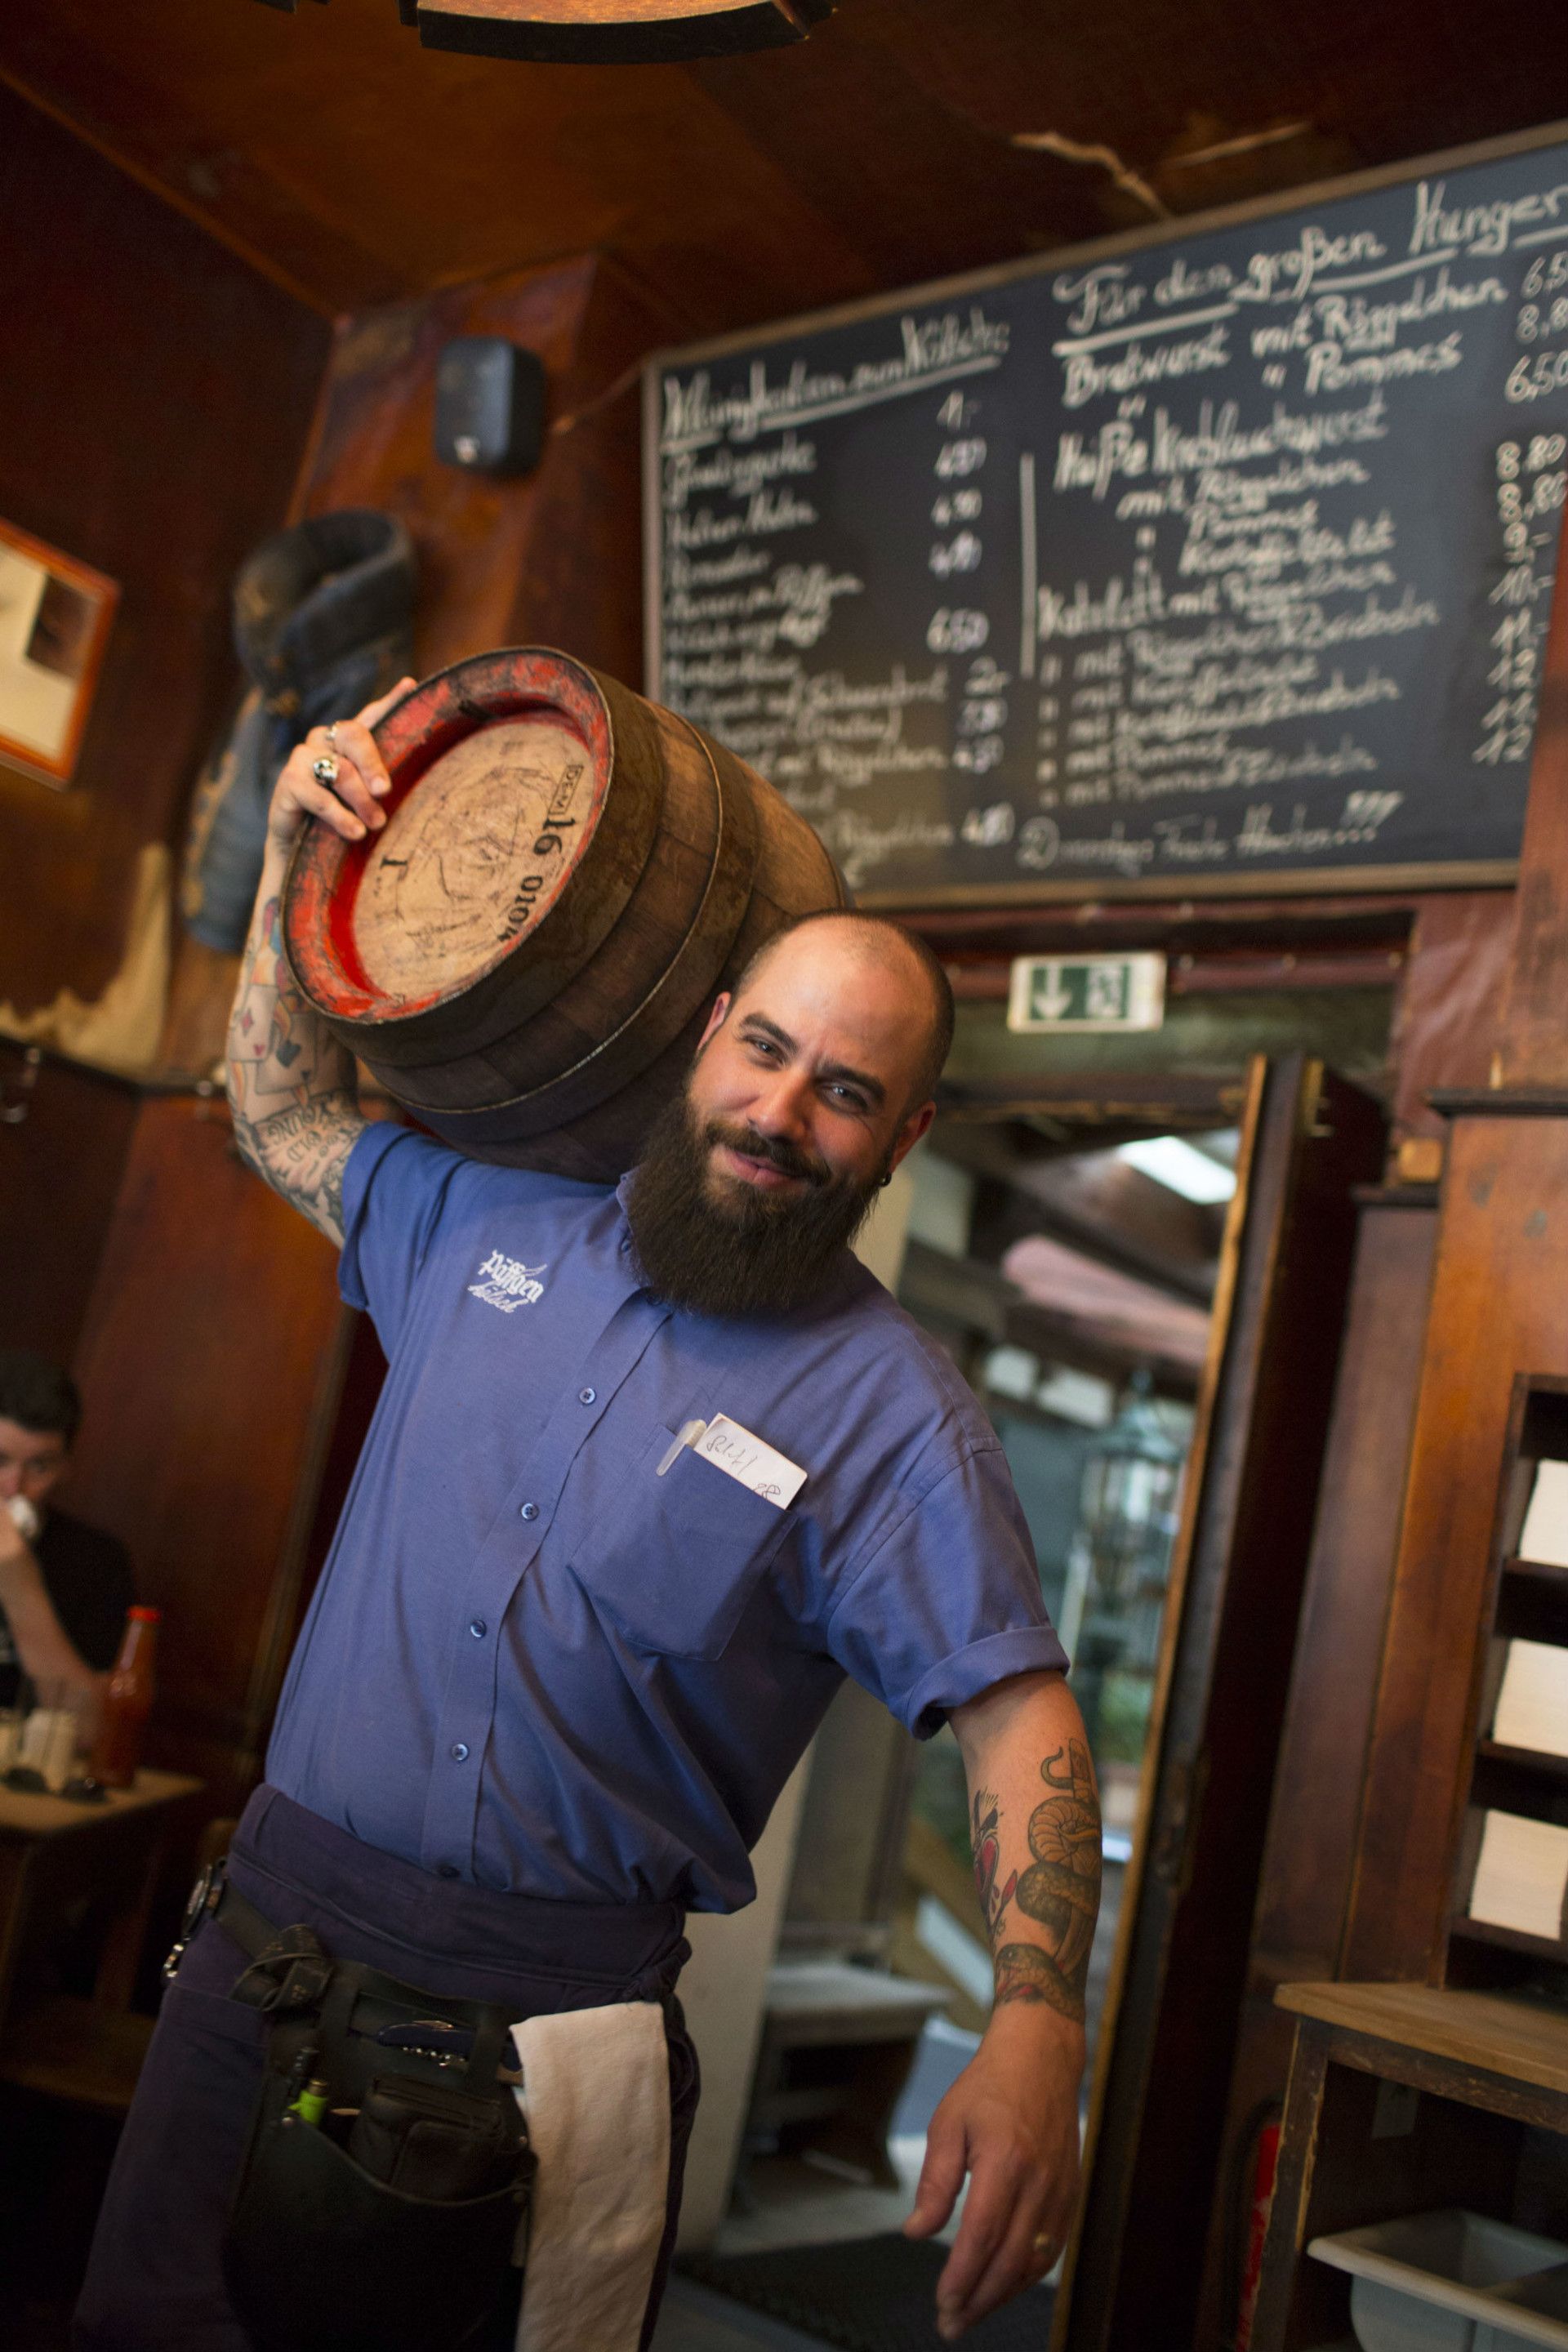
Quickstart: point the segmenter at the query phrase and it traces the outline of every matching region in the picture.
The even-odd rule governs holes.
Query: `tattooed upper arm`
[[[300,1210],[332,1242],[341,1246],[344,1236],[343,1181],[348,1157],[365,1124],[353,1096],[331,1095],[279,1111],[255,1121],[236,1119],[236,1141],[244,1158],[285,1198]]]
[[[336,1244],[343,1240],[342,1184],[347,1158],[366,1122],[357,1105],[353,1061],[296,986],[282,958],[278,899],[270,898],[259,908],[247,946],[229,1028],[226,1068],[237,1146],[249,1164]]]

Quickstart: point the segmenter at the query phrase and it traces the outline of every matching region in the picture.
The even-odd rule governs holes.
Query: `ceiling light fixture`
[[[401,23],[417,27],[423,46],[468,54],[540,62],[579,63],[677,62],[796,44],[832,14],[837,0],[395,0]],[[263,4],[293,15],[298,0],[263,0]]]

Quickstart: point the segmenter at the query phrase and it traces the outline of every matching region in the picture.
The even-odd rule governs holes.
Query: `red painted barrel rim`
[[[593,767],[594,794],[574,854],[552,878],[530,925],[449,987],[416,997],[388,994],[369,977],[359,957],[353,929],[354,901],[376,837],[347,842],[321,823],[306,826],[295,848],[284,894],[284,943],[289,967],[302,990],[320,1012],[344,1020],[377,1025],[409,1019],[467,993],[525,944],[538,940],[598,829],[613,770],[613,730],[605,698],[592,674],[570,656],[547,647],[522,647],[474,656],[431,675],[387,712],[374,730],[392,782],[384,804],[390,818],[437,758],[484,726],[536,711],[563,721],[584,745]]]

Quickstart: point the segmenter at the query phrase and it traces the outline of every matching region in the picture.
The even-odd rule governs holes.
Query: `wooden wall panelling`
[[[33,1347],[62,1362],[69,1362],[79,1339],[116,1192],[135,1123],[140,1098],[131,1083],[0,1039],[0,1346]]]
[[[1489,1083],[1498,1034],[1514,920],[1514,895],[1511,890],[1428,894],[1417,905],[1402,980],[1391,1053],[1395,1078],[1393,1145],[1412,1138],[1445,1139],[1447,1122],[1426,1101],[1434,1087],[1482,1087]]]
[[[415,664],[421,676],[475,653],[530,641],[557,646],[636,687],[641,678],[640,413],[637,382],[621,383],[641,356],[672,332],[672,320],[612,265],[588,255],[568,262],[368,311],[339,321],[290,507],[292,519],[362,504],[397,513],[412,530],[420,566]],[[503,478],[471,474],[437,459],[432,441],[437,362],[446,341],[463,334],[500,334],[537,352],[547,369],[548,401],[543,454],[531,474]],[[189,1073],[208,1071],[220,1053],[238,961],[181,940],[163,1047],[166,1064]]]
[[[276,1639],[281,1643],[283,1669],[328,1556],[379,1398],[388,1365],[370,1316],[351,1310],[340,1386],[315,1483],[311,1513],[300,1572],[276,1620]],[[269,1729],[270,1708],[281,1682],[280,1671],[267,1676],[260,1696],[268,1706],[268,1721],[262,1727],[263,1743]],[[267,1689],[273,1691],[273,1701],[267,1701]]]
[[[541,636],[637,684],[640,676],[641,588],[638,404],[635,384],[562,434],[548,428],[592,406],[671,324],[609,266],[587,256],[550,269],[530,271],[361,314],[340,324],[325,380],[312,447],[294,499],[297,514],[368,503],[398,513],[413,532],[421,568],[416,653],[421,674],[499,646]],[[516,478],[478,476],[437,460],[432,443],[436,366],[445,342],[463,334],[500,334],[534,351],[545,363],[549,387],[545,447],[538,468]]]
[[[1509,1414],[1517,1374],[1568,1375],[1568,1328],[1561,1308],[1568,1275],[1568,596],[1557,594],[1546,646],[1513,938],[1490,1090],[1454,1097],[1428,1334],[1404,1524],[1373,1732],[1343,1973],[1371,1979],[1439,1977],[1484,1647],[1480,1638]],[[1556,571],[1568,550],[1566,524]]]
[[[1212,1357],[1200,1418],[1184,1524],[1192,1533],[1172,1580],[1173,1632],[1157,1730],[1157,1759],[1123,1926],[1115,2031],[1098,2069],[1092,2166],[1069,2287],[1052,2339],[1062,2352],[1133,2352],[1190,2341],[1225,2115],[1227,2079],[1244,1987],[1252,1911],[1355,1239],[1351,1187],[1374,1176],[1381,1163],[1384,1121],[1372,1101],[1299,1055],[1268,1066],[1260,1108],[1247,1118],[1237,1200],[1245,1202],[1229,1314],[1216,1298],[1218,1360]]]
[[[510,641],[553,643],[635,688],[644,685],[641,383],[626,373],[675,331],[675,316],[632,282],[612,261],[597,258],[569,360],[552,393],[551,421],[563,430],[548,431],[533,522],[509,617]]]
[[[1279,1984],[1334,1975],[1343,1935],[1415,1407],[1436,1226],[1436,1198],[1412,1188],[1368,1193],[1361,1207],[1345,1336],[1335,1390],[1252,1928],[1251,1946],[1194,2344],[1205,2348],[1233,2342],[1256,2124],[1283,2105],[1294,2021],[1273,2005]]]
[[[70,1487],[76,1507],[130,1544],[142,1593],[165,1612],[150,1760],[205,1777],[210,1814],[234,1812],[253,1777],[298,1612],[298,1591],[342,1377],[351,1318],[337,1297],[331,1246],[238,1160],[222,1107],[170,1096],[143,1103],[76,1368],[88,1410]]]
[[[1437,1978],[1442,1959],[1448,1887],[1481,1647],[1479,1637],[1515,1373],[1568,1374],[1568,1118],[1478,1116],[1456,1119],[1448,1151],[1424,1371],[1382,1680],[1367,1766],[1367,1790],[1342,1972],[1351,1979]]]
[[[0,89],[0,314],[5,318],[5,365],[0,371],[0,515],[115,578],[123,591],[73,788],[62,793],[0,764],[0,852],[6,899],[0,934],[0,999],[26,1013],[68,988],[89,1002],[100,995],[120,964],[138,847],[170,836],[230,690],[228,583],[244,552],[280,515],[301,447],[326,348],[324,322],[284,298],[221,247],[7,90]]]

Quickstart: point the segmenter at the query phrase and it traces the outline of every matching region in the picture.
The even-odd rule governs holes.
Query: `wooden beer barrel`
[[[847,903],[840,877],[816,834],[759,775],[687,721],[559,652],[527,647],[474,657],[424,681],[374,730],[392,781],[384,829],[350,844],[321,824],[305,828],[291,860],[282,918],[285,955],[300,988],[337,1035],[429,1129],[477,1158],[610,1181],[634,1162],[652,1118],[681,1080],[716,992],[734,980],[756,948],[794,915]]]

